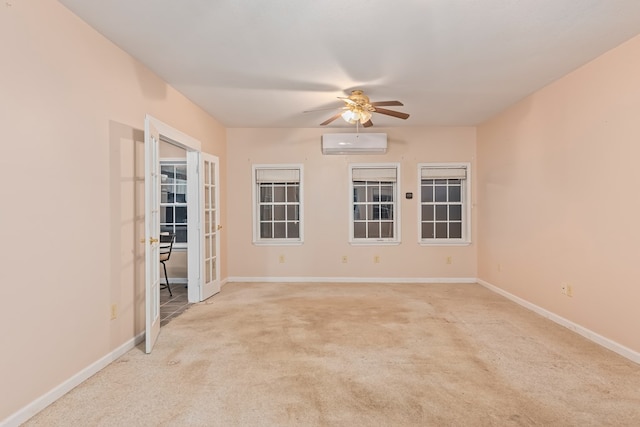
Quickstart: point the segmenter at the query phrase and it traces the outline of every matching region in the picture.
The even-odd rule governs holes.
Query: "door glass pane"
[[[174,209],[172,206],[168,206],[163,209],[161,209],[161,217],[163,212],[165,217],[161,219],[162,222],[171,223],[175,222],[174,221]]]
[[[211,207],[215,208],[216,206],[216,188],[217,187],[214,186],[210,187],[211,195]]]
[[[211,260],[207,260],[206,262],[205,260],[205,283],[207,283],[211,281]]]
[[[205,236],[205,259],[209,259],[211,256],[211,237],[209,236]]]
[[[175,226],[176,236],[176,242],[183,243],[187,242],[187,226],[185,225],[177,225]]]
[[[175,209],[175,222],[178,223],[186,223],[187,221],[187,207],[185,206],[176,206]]]
[[[210,171],[211,167],[211,163],[207,161],[204,161],[204,165],[205,169],[204,174],[204,183],[206,184],[210,184],[211,182],[211,173]]]
[[[178,203],[186,203],[187,201],[187,196],[186,198],[187,190],[187,186],[185,185],[177,185],[176,188],[175,202]]]
[[[187,178],[187,169],[186,164],[184,165],[177,165],[175,169],[176,173],[176,182],[180,184],[184,184],[186,182]]]
[[[163,203],[169,203],[169,193],[171,192],[172,186],[163,184],[162,186],[161,184],[161,197],[160,202]]]

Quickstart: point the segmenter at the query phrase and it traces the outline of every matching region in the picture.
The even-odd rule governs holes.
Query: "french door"
[[[220,291],[220,242],[219,235],[222,227],[219,223],[220,214],[219,195],[219,158],[200,151],[200,142],[147,115],[145,121],[145,241],[145,310],[146,314],[145,331],[145,352],[150,353],[158,337],[160,330],[160,278],[159,255],[160,211],[160,187],[159,144],[160,138],[187,150],[187,186],[188,282],[188,302],[198,302],[210,297]]]
[[[220,216],[219,195],[219,190],[218,186],[219,178],[219,161],[217,157],[206,153],[201,153],[200,171],[201,211],[202,238],[201,261],[203,284],[201,290],[200,301],[205,300],[220,291],[220,276],[219,265],[220,243],[219,234],[222,228],[219,221]]]

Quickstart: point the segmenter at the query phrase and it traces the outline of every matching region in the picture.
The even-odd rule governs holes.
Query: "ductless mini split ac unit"
[[[383,133],[350,133],[344,134],[336,133],[322,134],[322,153],[328,155],[368,154],[382,154],[386,153],[387,147],[387,134]]]

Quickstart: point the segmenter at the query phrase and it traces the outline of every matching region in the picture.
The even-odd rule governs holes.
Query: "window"
[[[350,165],[351,183],[350,187],[351,201],[351,216],[350,243],[396,243],[400,241],[398,222],[399,216],[397,200],[398,188],[398,174],[399,164],[382,164],[372,165]]]
[[[187,237],[187,179],[186,162],[181,160],[175,161],[167,161],[163,160],[160,163],[161,179],[160,220],[160,232],[166,232],[175,233],[176,237],[175,243],[175,247],[186,247]]]
[[[281,244],[302,243],[303,239],[302,216],[302,165],[254,165],[253,169],[254,191],[254,243],[261,244]]]
[[[419,214],[420,222],[420,242],[427,244],[468,244],[470,240],[470,216],[468,164],[419,164],[420,208]]]

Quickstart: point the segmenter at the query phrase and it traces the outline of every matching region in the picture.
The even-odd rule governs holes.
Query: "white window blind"
[[[352,171],[352,176],[354,181],[377,181],[392,182],[396,182],[397,176],[397,172],[396,168],[354,168]]]
[[[453,168],[426,167],[421,169],[421,179],[465,179],[467,178],[466,174],[467,170],[463,167]]]
[[[263,169],[256,169],[256,183],[269,183],[271,182],[286,183],[300,182],[300,169],[275,169],[265,168]]]

